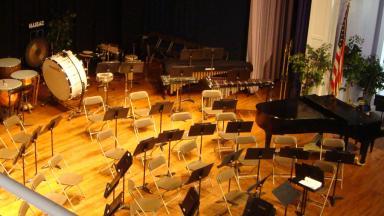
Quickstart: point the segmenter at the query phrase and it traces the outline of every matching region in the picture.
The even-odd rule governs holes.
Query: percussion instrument
[[[19,59],[15,58],[3,58],[1,59],[0,60],[0,78],[7,79],[5,78],[9,78],[11,73],[13,73],[13,72],[21,69],[21,62]]]
[[[124,60],[125,58],[125,62],[129,62],[136,61],[138,60],[138,56],[136,55],[125,55]]]
[[[37,103],[37,99],[39,87],[40,77],[38,73],[36,71],[32,70],[20,70],[15,72],[14,71],[11,75],[11,78],[16,79],[22,82],[22,86],[26,86],[33,85],[33,92],[32,103],[35,104]],[[29,93],[31,88],[26,90],[25,89],[24,93]],[[30,104],[29,107],[32,107]]]
[[[18,80],[14,79],[1,79],[0,82],[0,105],[2,106],[9,107],[14,105],[18,99],[19,97],[19,93],[13,92],[22,86],[22,82]]]
[[[82,94],[85,90],[87,86],[87,80],[85,71],[81,61],[73,55],[72,51],[64,51],[50,57],[45,60],[42,67],[44,79],[48,87],[54,96],[58,99],[63,101],[72,99]]]
[[[36,38],[29,42],[26,49],[25,56],[26,62],[30,67],[35,68],[40,67],[48,56],[49,52],[49,46],[47,41],[43,38]]]
[[[97,47],[102,53],[100,54],[103,61],[118,60],[119,58],[120,51],[117,45],[111,44],[105,44],[103,43],[97,46]]]
[[[104,83],[108,83],[112,81],[113,79],[113,74],[110,72],[107,72],[103,73],[97,73],[96,78],[98,82]]]

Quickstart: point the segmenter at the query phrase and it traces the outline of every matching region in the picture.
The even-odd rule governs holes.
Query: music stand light
[[[106,204],[103,216],[110,216],[114,215],[115,212],[121,207],[124,202],[123,197],[123,192],[122,192],[113,200],[111,204]]]
[[[171,142],[174,141],[180,140],[183,136],[184,132],[184,130],[176,129],[172,130],[170,130],[164,131],[158,135],[157,142],[158,143],[168,143],[168,170],[170,170],[170,165],[171,159],[170,155],[171,151]],[[169,175],[171,174],[169,173],[168,173]]]
[[[202,179],[206,178],[209,174],[211,170],[212,166],[213,168],[213,163],[212,163],[205,166],[193,171],[192,172],[190,176],[185,183],[185,185],[193,183],[198,181],[199,182],[198,193],[198,198],[200,204],[201,190],[201,183]],[[198,214],[199,212],[199,207],[197,210]]]
[[[144,153],[143,166],[144,166],[143,179],[143,183],[141,187],[139,188],[146,192],[149,193],[151,193],[150,189],[147,187],[147,183],[145,182],[146,174],[146,161],[147,161],[146,157],[147,151],[151,150],[154,146],[156,143],[156,139],[153,137],[147,139],[140,141],[140,142],[136,147],[135,151],[134,151],[133,155],[136,156],[139,154]]]
[[[153,105],[152,105],[150,110],[149,115],[158,114],[159,112],[160,116],[160,134],[162,131],[162,120],[163,114],[171,113],[174,103],[175,102],[167,101],[161,101],[163,102],[158,102]]]
[[[188,136],[192,137],[193,136],[200,136],[200,140],[199,159],[201,162],[202,158],[202,152],[203,136],[206,135],[211,135],[215,132],[216,128],[216,124],[208,123],[196,123],[190,127],[190,129],[188,133]]]
[[[275,148],[248,148],[245,155],[244,159],[247,160],[258,160],[257,175],[256,183],[257,182],[259,182],[260,178],[260,168],[261,160],[264,159],[272,159],[274,155],[275,151]]]
[[[341,163],[348,164],[354,164],[354,162],[355,154],[350,153],[346,151],[326,151],[325,156],[325,161],[333,162],[337,163],[336,171],[335,182],[333,186],[333,191],[331,196],[329,196],[330,202],[332,206],[335,204],[336,200],[341,199],[343,198],[339,196],[335,196],[338,176],[340,165]]]
[[[194,187],[190,187],[183,201],[179,205],[184,216],[194,216],[199,207],[200,204],[199,195],[195,188]]]
[[[103,119],[103,121],[113,120],[114,118],[115,122],[115,133],[116,139],[117,139],[118,135],[117,132],[118,132],[117,125],[117,120],[122,118],[126,118],[127,117],[129,108],[119,107],[110,107],[105,113]],[[115,147],[117,147],[117,140],[116,141],[115,139]]]
[[[46,125],[41,133],[46,133],[44,132],[50,131],[51,149],[51,156],[53,156],[54,149],[53,145],[54,146],[53,132],[54,128],[56,128],[59,123],[63,117],[60,115],[52,119],[51,120],[47,125]]]

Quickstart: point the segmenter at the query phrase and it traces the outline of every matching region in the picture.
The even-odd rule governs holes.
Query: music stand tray
[[[304,151],[303,148],[294,148],[284,147],[286,148],[281,148],[279,153],[277,154],[281,157],[283,157],[295,159],[308,160],[309,158],[310,153],[308,151]]]
[[[128,170],[131,166],[133,162],[132,156],[130,152],[128,151],[127,150],[124,154],[116,164],[115,167],[117,173],[119,173],[119,175],[123,177]]]
[[[239,151],[232,152],[228,154],[222,159],[221,164],[216,167],[219,168],[220,168],[224,166],[231,166],[233,162],[237,161],[244,149],[240,149]]]
[[[219,100],[215,100],[212,105],[212,110],[221,110],[225,111],[232,110],[236,111],[237,101],[236,99],[221,99]]]
[[[160,116],[160,134],[162,131],[162,117],[163,113],[170,113],[172,110],[174,103],[175,102],[167,101],[161,101],[163,102],[158,102],[153,105],[152,105],[150,110],[149,115],[158,114],[159,112]]]
[[[175,130],[170,130],[164,131],[158,135],[157,142],[158,143],[168,143],[168,168],[170,168],[170,164],[171,156],[170,158],[171,146],[171,142],[174,141],[180,140],[183,136],[184,132],[184,130],[174,129]]]
[[[114,119],[116,120],[118,119],[125,118],[127,117],[129,108],[119,107],[110,107],[105,113],[103,119],[103,121],[106,121]]]
[[[199,207],[200,204],[199,195],[195,188],[194,187],[190,187],[183,201],[179,205],[184,216],[194,216]]]
[[[44,132],[50,131],[51,139],[51,156],[53,156],[53,130],[59,123],[63,117],[60,115],[56,117],[50,120],[50,121],[44,128],[41,133],[46,133]]]
[[[245,155],[244,159],[249,160],[267,159],[272,159],[275,152],[275,148],[248,148]]]
[[[147,151],[151,150],[157,142],[157,139],[153,137],[143,140],[142,139],[135,149],[133,155],[136,156],[142,153],[144,153],[143,166],[144,166],[143,177],[143,183],[140,189],[141,189],[148,193],[151,193],[150,189],[146,186],[145,180],[146,176],[146,160],[147,162],[146,155]]]
[[[225,133],[236,133],[251,132],[252,130],[253,125],[253,121],[234,121],[232,122],[228,122]]]

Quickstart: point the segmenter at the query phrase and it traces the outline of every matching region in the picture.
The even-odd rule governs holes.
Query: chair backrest
[[[8,129],[12,128],[13,126],[22,125],[22,123],[20,119],[17,115],[14,115],[8,118],[3,121],[4,126]]]
[[[149,96],[147,92],[145,91],[139,91],[137,92],[133,92],[129,94],[130,100],[133,101],[144,99],[149,99]]]
[[[320,168],[324,173],[336,174],[335,173],[336,168],[334,164],[330,162],[319,160],[317,160],[313,165]]]
[[[240,144],[256,144],[257,147],[257,141],[255,136],[249,135],[251,136],[244,135],[240,135],[235,138],[235,143]]]
[[[183,155],[184,155],[190,152],[195,149],[197,149],[197,145],[196,140],[190,140],[187,142],[185,142],[180,145],[179,150]]]
[[[26,201],[22,201],[22,202],[19,208],[18,215],[19,216],[26,216],[27,214],[27,212],[30,206],[29,205]]]
[[[180,112],[178,113],[173,113],[170,118],[172,122],[173,121],[183,121],[192,120],[192,115],[188,112]]]
[[[345,143],[343,139],[333,138],[324,138],[322,141],[322,146],[337,148],[339,148],[344,149],[345,147]]]
[[[216,121],[232,121],[236,120],[236,114],[232,112],[222,112],[224,113],[220,113],[216,114]]]
[[[114,134],[112,130],[113,129],[108,128],[108,129],[102,131],[98,133],[97,134],[97,140],[100,141],[98,142],[103,141],[107,139],[112,138],[114,139]]]
[[[100,96],[91,96],[89,97],[85,97],[83,100],[84,107],[85,106],[100,105],[104,106],[103,98]]]
[[[217,90],[203,90],[202,93],[202,98],[222,98],[222,94],[221,91]]]
[[[232,178],[235,177],[235,173],[233,169],[231,168],[226,168],[218,172],[217,176],[216,177],[217,182],[220,184],[226,181],[228,181]]]
[[[33,178],[31,181],[31,188],[32,190],[36,190],[36,189],[40,183],[46,180],[45,176],[41,173],[37,173]]]
[[[153,159],[148,163],[148,167],[150,171],[153,171],[157,169],[166,164],[166,160],[164,156],[159,156]]]
[[[154,122],[152,118],[142,118],[140,119],[136,119],[133,124],[136,129],[139,129],[151,126],[155,127]]]
[[[276,135],[273,140],[274,144],[282,145],[287,146],[293,146],[297,147],[297,138],[293,136],[285,135]]]

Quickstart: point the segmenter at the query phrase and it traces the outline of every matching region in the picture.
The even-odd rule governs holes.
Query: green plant
[[[365,59],[364,69],[360,75],[359,86],[363,88],[363,93],[365,98],[369,101],[372,96],[379,90],[383,90],[384,88],[384,74],[382,66],[380,65],[380,61],[375,57],[377,56],[369,56],[369,57]]]
[[[301,89],[302,95],[307,95],[312,88],[321,84],[323,79],[324,74],[331,68],[331,57],[329,52],[331,45],[329,44],[322,44],[319,48],[315,49],[308,45],[307,46],[306,54],[300,53],[293,55],[289,58],[289,62],[291,66],[291,71],[298,73],[301,85]]]
[[[361,74],[365,69],[365,60],[362,54],[362,49],[361,47],[364,42],[364,39],[357,35],[355,35],[350,38],[349,39],[347,44],[346,44],[344,57],[343,72],[343,76],[345,77],[347,85],[349,86],[353,86],[354,84],[358,84],[361,78]]]
[[[72,48],[73,40],[73,34],[74,20],[76,16],[76,14],[67,12],[66,14],[61,17],[51,20],[48,24],[48,31],[47,38],[50,43],[53,47],[53,52],[56,53],[56,52]]]

